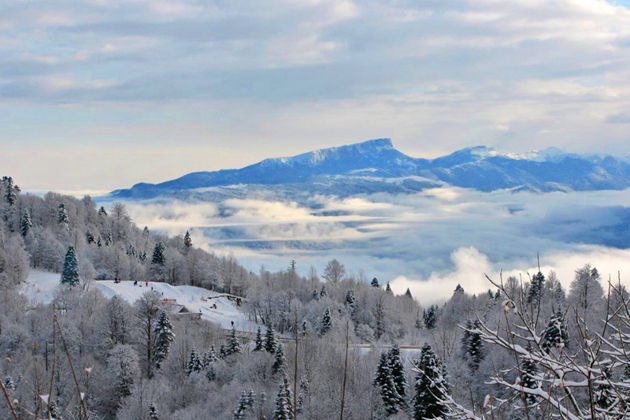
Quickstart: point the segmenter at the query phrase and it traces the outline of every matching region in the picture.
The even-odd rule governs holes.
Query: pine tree
[[[193,246],[192,239],[190,234],[189,231],[186,231],[186,233],[184,237],[184,245],[186,252]]]
[[[330,309],[328,308],[327,308],[324,313],[321,320],[320,328],[319,330],[320,336],[324,336],[332,327],[332,322]]]
[[[61,224],[67,224],[70,222],[69,221],[66,209],[64,204],[60,203],[58,206],[57,218],[57,222]]]
[[[260,327],[258,327],[255,339],[255,346],[253,350],[255,352],[261,351],[264,350],[264,345],[261,331]]]
[[[17,199],[17,191],[19,191],[19,188],[13,184],[13,177],[4,177],[3,179],[5,186],[5,200],[9,206],[13,206]]]
[[[234,325],[232,325],[232,328],[227,340],[226,344],[224,348],[224,356],[226,357],[231,355],[240,353],[241,351],[240,343],[236,335],[236,331]]]
[[[255,395],[252,389],[248,391],[243,391],[239,400],[238,406],[237,407],[233,414],[233,420],[242,420],[246,418],[248,414],[253,412],[254,403]]]
[[[437,321],[437,310],[438,310],[437,306],[433,305],[431,305],[428,310],[423,312],[423,316],[424,324],[427,329],[432,329],[436,327]]]
[[[345,297],[345,305],[351,317],[354,317],[356,310],[356,299],[352,290],[348,290]]]
[[[463,288],[459,283],[456,287],[453,294],[456,295],[463,295],[465,292]]]
[[[152,420],[159,420],[159,415],[155,406],[152,402],[149,406],[148,410],[149,412],[149,419]]]
[[[216,378],[216,372],[215,367],[213,362],[206,367],[206,373],[205,375],[209,382],[210,381],[211,382],[215,380]]]
[[[411,292],[409,288],[408,287],[405,293],[405,296],[411,299],[413,299],[412,293]]]
[[[413,400],[413,416],[414,420],[434,419],[444,417],[447,411],[447,407],[441,402],[445,396],[444,392],[448,389],[448,385],[445,375],[445,369],[437,358],[428,344],[425,344],[422,349],[420,359],[417,365],[418,373],[416,377],[415,390],[415,394]]]
[[[75,250],[73,246],[69,246],[65,257],[61,279],[61,284],[66,284],[71,286],[75,286],[79,284],[79,269],[78,262]]]
[[[93,234],[89,229],[86,233],[86,242],[89,244],[91,244],[95,242],[95,239]]]
[[[276,350],[278,345],[273,328],[270,324],[267,328],[265,336],[264,345],[263,345],[265,350],[270,353],[275,353]]]
[[[527,303],[532,304],[539,304],[543,290],[545,279],[544,275],[540,271],[535,275],[533,276],[530,285],[527,296]]]
[[[568,346],[568,335],[562,312],[558,311],[551,319],[542,335],[541,344],[543,350],[548,353],[551,348],[560,348]]]
[[[522,386],[526,388],[533,389],[537,389],[539,386],[538,382],[536,378],[536,373],[537,369],[535,364],[530,360],[524,360],[521,365],[521,369],[522,371],[521,375],[522,379]],[[525,394],[525,400],[529,407],[536,403],[536,396],[531,394]]]
[[[617,394],[609,382],[611,381],[611,373],[609,367],[604,367],[602,370],[602,374],[599,379],[604,382],[599,384],[598,384],[596,388],[594,397],[596,406],[602,411],[607,412],[614,404],[615,406],[618,399]]]
[[[175,335],[172,330],[172,325],[166,311],[162,311],[154,328],[154,333],[156,338],[155,351],[153,355],[153,361],[156,369],[160,369],[162,363],[166,358],[170,349],[171,344],[175,337]]]
[[[185,373],[190,376],[191,374],[201,372],[203,369],[203,365],[201,360],[196,350],[194,347],[191,351],[188,362],[185,368]]]
[[[108,215],[104,207],[102,206],[101,206],[98,211],[98,215],[101,216],[106,216]]]
[[[370,283],[371,286],[376,288],[380,288],[380,285],[378,280],[375,276]]]
[[[406,396],[406,387],[407,385],[405,377],[404,367],[401,359],[400,350],[398,345],[394,345],[388,352],[388,362],[390,369],[391,375],[395,385],[397,393],[401,398],[404,403]]]
[[[107,246],[108,247],[113,245],[113,237],[111,233],[107,233],[105,241],[105,246]]]
[[[465,347],[465,356],[468,362],[469,368],[474,372],[478,370],[480,364],[484,357],[483,348],[483,342],[480,333],[476,331],[480,328],[479,320],[473,322],[468,320],[463,340]]]
[[[22,215],[20,222],[20,232],[22,236],[22,237],[26,237],[28,234],[33,225],[32,222],[29,212],[25,210]]]
[[[392,290],[390,286],[390,285],[389,281],[386,286],[385,291],[390,294],[393,294]]]
[[[286,366],[286,359],[284,355],[283,344],[278,344],[277,348],[274,355],[274,361],[272,365],[272,374],[275,375],[281,372],[285,372]]]
[[[204,368],[207,368],[212,364],[218,360],[218,357],[215,351],[215,350],[214,346],[211,346],[209,351],[204,353],[202,363]]]
[[[381,355],[374,380],[372,385],[378,390],[382,400],[384,410],[387,415],[392,415],[398,412],[402,404],[404,404],[404,399],[398,394],[391,368],[389,356],[387,352],[383,352]]]
[[[292,395],[288,379],[285,374],[280,382],[279,389],[275,402],[275,407],[273,415],[273,420],[294,420],[294,416],[292,404]]]
[[[165,254],[165,248],[163,242],[157,242],[154,248],[152,256],[150,268],[150,272],[151,276],[154,281],[164,281],[166,278],[166,272],[165,265],[166,261]]]
[[[102,239],[100,235],[99,235],[96,244],[97,242],[97,247],[100,248],[102,247]]]

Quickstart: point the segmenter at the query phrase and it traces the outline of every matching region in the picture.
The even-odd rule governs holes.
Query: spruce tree
[[[185,368],[185,374],[189,375],[203,371],[203,364],[196,350],[193,347],[190,354],[189,359]]]
[[[261,351],[264,350],[264,345],[261,331],[260,327],[258,327],[255,339],[255,346],[253,350],[255,352]]]
[[[186,252],[193,246],[192,239],[190,234],[189,231],[186,231],[186,233],[184,237],[184,245]]]
[[[155,326],[154,330],[155,338],[156,338],[155,349],[153,356],[153,361],[156,369],[160,369],[162,363],[166,358],[170,349],[171,344],[175,338],[175,334],[173,333],[172,326],[166,311],[162,311]]]
[[[58,206],[57,218],[57,222],[60,224],[68,224],[69,222],[67,211],[64,204],[61,202]]]
[[[376,288],[380,288],[380,285],[378,280],[375,276],[370,283],[371,286]]]
[[[484,357],[483,348],[483,342],[480,333],[476,331],[480,328],[479,321],[475,320],[474,322],[469,321],[467,324],[467,330],[464,335],[466,344],[465,353],[469,368],[474,372],[478,370],[480,364]]]
[[[460,284],[457,284],[456,289],[455,287],[453,295],[463,295],[465,292],[463,288]]]
[[[562,312],[558,311],[552,317],[542,335],[541,346],[544,351],[548,353],[553,348],[560,348],[568,346],[568,335]]]
[[[236,409],[233,414],[233,420],[242,420],[247,418],[248,414],[251,414],[253,411],[255,394],[252,389],[248,391],[243,391],[239,400],[238,405]]]
[[[98,211],[98,215],[101,216],[106,216],[108,215],[104,207],[102,206],[101,206]]]
[[[535,363],[528,359],[522,362],[521,367],[522,386],[526,388],[533,389],[537,389],[539,386],[538,381],[536,378],[536,373],[537,369]],[[525,394],[525,401],[530,407],[536,403],[536,396],[531,394]],[[532,348],[528,348],[529,351]]]
[[[89,244],[91,244],[95,242],[95,239],[93,234],[89,229],[86,233],[86,242]]]
[[[325,286],[326,285],[322,285],[322,287],[319,294],[320,298],[327,296],[327,292]]]
[[[324,336],[332,327],[332,322],[330,309],[328,307],[324,312],[324,313],[321,320],[319,332],[320,336]]]
[[[447,411],[447,407],[441,402],[444,398],[444,392],[448,390],[448,384],[445,377],[445,369],[437,358],[428,344],[425,344],[422,349],[419,361],[417,365],[418,373],[416,377],[415,390],[415,394],[413,400],[413,420],[435,419],[444,417]]]
[[[272,366],[272,374],[277,375],[278,373],[285,372],[286,366],[286,359],[284,355],[283,344],[278,344],[277,348],[274,355],[274,360]]]
[[[393,294],[392,290],[390,286],[390,285],[389,281],[386,286],[385,291],[390,294]]]
[[[404,367],[402,362],[400,353],[400,349],[398,345],[394,345],[388,352],[388,362],[390,369],[391,375],[395,385],[397,393],[401,398],[403,402],[406,397],[406,387],[407,385],[405,377]]]
[[[13,177],[4,177],[3,179],[5,186],[5,195],[4,197],[9,206],[13,206],[17,199],[17,191],[19,191],[19,188],[13,184]]]
[[[423,314],[424,324],[427,329],[432,329],[436,327],[437,321],[437,310],[438,310],[437,306],[433,305],[431,305],[428,310],[423,312]]]
[[[66,284],[71,286],[75,286],[79,284],[79,269],[77,257],[75,250],[73,246],[69,246],[65,257],[64,262],[61,279],[61,284]]]
[[[267,328],[265,336],[264,344],[263,346],[265,350],[266,351],[270,353],[275,353],[276,350],[278,345],[273,328],[270,324]]]
[[[345,305],[351,317],[354,317],[356,310],[356,299],[352,290],[348,290],[345,297]]]
[[[527,296],[527,303],[532,304],[539,304],[543,290],[545,279],[544,275],[540,271],[535,275],[533,276],[530,285]]]
[[[411,292],[409,288],[408,287],[405,293],[405,296],[411,299],[413,299],[412,293]]]
[[[215,380],[216,378],[216,372],[215,367],[213,362],[206,367],[206,373],[205,375],[209,382],[210,381],[211,382]]]
[[[618,396],[616,392],[612,387],[610,383],[611,379],[611,373],[609,367],[604,367],[602,370],[602,374],[599,379],[603,382],[598,384],[596,388],[594,397],[596,406],[603,412],[607,412],[612,406],[616,405],[617,399],[618,401]]]
[[[151,261],[150,269],[150,273],[152,280],[157,281],[164,281],[166,278],[166,272],[165,265],[166,261],[164,244],[161,242],[157,242],[154,248]]]
[[[228,356],[240,353],[241,351],[240,343],[236,335],[236,331],[234,325],[232,325],[232,328],[227,340],[226,344],[224,348],[224,356]]]
[[[159,420],[159,415],[155,406],[153,403],[151,403],[148,410],[149,412],[149,419],[152,420]]]
[[[26,237],[28,234],[33,225],[32,222],[29,212],[25,210],[22,215],[20,222],[20,232],[22,236],[22,237]]]
[[[294,416],[292,404],[292,395],[288,379],[285,374],[280,382],[279,389],[275,402],[275,407],[273,415],[273,420],[294,420]]]
[[[214,346],[211,346],[209,351],[204,353],[202,360],[202,365],[203,363],[204,368],[207,368],[212,364],[218,360],[218,357],[215,351],[215,350]]]
[[[398,394],[391,368],[389,356],[387,352],[383,352],[380,358],[373,383],[373,385],[378,391],[381,397],[384,411],[388,415],[396,414],[404,403],[404,399]]]

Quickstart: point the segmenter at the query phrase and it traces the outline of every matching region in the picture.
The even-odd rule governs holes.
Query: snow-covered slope
[[[231,322],[234,321],[237,331],[254,332],[259,325],[248,320],[246,315],[237,307],[236,303],[228,299],[226,295],[210,291],[202,288],[190,286],[176,286],[159,282],[149,282],[148,289],[144,283],[134,286],[133,281],[124,281],[117,283],[110,281],[92,281],[90,287],[95,287],[107,297],[118,295],[132,304],[151,288],[159,293],[166,299],[174,299],[178,305],[184,305],[190,312],[201,313],[202,319],[214,322],[225,328],[231,328]],[[54,297],[60,281],[60,274],[35,270],[31,270],[22,291],[33,303],[50,303]]]

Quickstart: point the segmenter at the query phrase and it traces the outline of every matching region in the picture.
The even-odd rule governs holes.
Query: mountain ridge
[[[193,172],[174,179],[155,184],[139,183],[130,188],[112,191],[108,198],[143,199],[203,188],[236,185],[262,185],[275,186],[301,183],[308,190],[308,183],[317,179],[340,183],[340,189],[344,181],[368,183],[378,179],[385,181],[390,178],[419,177],[426,179],[429,184],[417,185],[419,189],[446,184],[489,192],[500,189],[512,189],[541,191],[623,189],[630,186],[630,160],[611,156],[579,155],[552,148],[520,154],[502,153],[485,146],[476,146],[460,149],[450,154],[431,159],[411,157],[397,150],[389,138],[379,138],[361,142],[316,150],[287,157],[269,158],[241,168]],[[364,192],[372,192],[379,187],[371,184]],[[362,192],[360,187],[352,193]]]

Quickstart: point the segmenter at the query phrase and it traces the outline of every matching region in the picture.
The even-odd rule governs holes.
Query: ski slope
[[[227,295],[192,286],[175,286],[161,282],[149,282],[149,288],[143,282],[135,286],[132,281],[124,281],[117,283],[111,280],[91,281],[90,287],[95,288],[108,298],[118,295],[131,304],[135,302],[147,291],[152,289],[159,293],[166,299],[174,299],[177,304],[185,306],[188,311],[201,314],[201,318],[218,324],[227,329],[231,328],[231,322],[233,321],[237,330],[245,332],[255,332],[258,327],[256,323],[248,320],[246,314],[241,311],[234,302],[228,299]],[[21,292],[34,303],[50,303],[53,299],[60,282],[60,274],[31,270]]]

